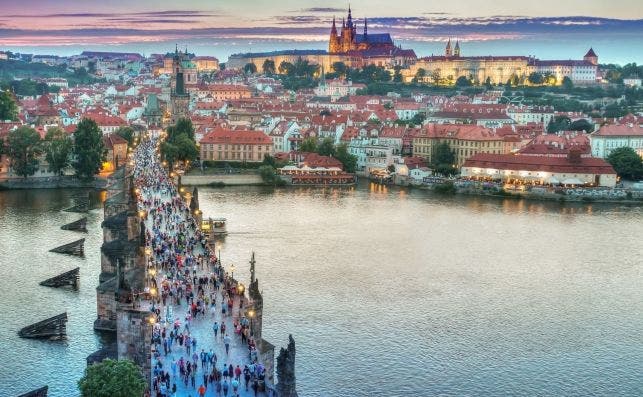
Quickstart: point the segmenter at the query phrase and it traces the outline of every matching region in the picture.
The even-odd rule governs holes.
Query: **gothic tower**
[[[460,57],[460,51],[459,40],[457,40],[456,43],[454,50],[454,54],[453,52],[454,57]]]
[[[598,57],[596,53],[594,52],[593,48],[590,48],[588,52],[585,55],[583,59],[584,59],[584,61],[588,62],[593,65],[598,65]]]
[[[340,46],[339,39],[337,34],[336,21],[334,16],[330,35],[329,46],[329,53],[335,53],[340,52]]]
[[[368,33],[367,22],[367,18],[365,18],[364,21],[364,29],[363,34],[365,42],[366,41],[368,41]]]
[[[451,44],[451,40],[450,37],[446,46],[445,53],[446,58],[447,57],[451,57],[453,55],[452,50]]]

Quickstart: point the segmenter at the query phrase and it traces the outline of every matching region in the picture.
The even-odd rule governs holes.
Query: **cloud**
[[[296,11],[291,11],[294,12],[298,12],[317,13],[332,13],[347,12],[347,10],[346,9],[327,7],[311,7],[313,8],[308,8]]]
[[[220,13],[214,13],[211,11],[185,10],[166,10],[164,11],[150,11],[130,13],[94,13],[90,12],[76,13],[31,14],[21,14],[9,15],[6,17],[19,18],[96,18],[139,17],[186,17],[190,18],[220,16],[224,14]]]
[[[180,23],[191,24],[196,22],[194,20],[176,19],[148,19],[126,18],[108,18],[107,20],[115,22],[122,22],[141,23],[145,23],[168,24],[178,24]]]
[[[259,27],[209,27],[195,18],[175,18],[171,17],[131,16],[116,16],[98,20],[96,24],[81,23],[65,28],[39,26],[40,30],[5,26],[0,27],[0,47],[18,43],[22,45],[43,45],[57,42],[66,44],[81,43],[131,43],[145,41],[159,41],[165,39],[195,40],[200,39],[214,40],[221,39],[282,40],[286,42],[298,41],[305,42],[324,42],[329,31],[328,17],[310,15],[277,17],[257,23]],[[519,16],[498,16],[471,18],[438,16],[432,17],[382,17],[369,19],[369,28],[372,33],[389,32],[396,42],[415,41],[440,41],[450,37],[480,40],[496,40],[504,38],[532,36],[553,37],[562,34],[587,34],[592,36],[618,34],[640,34],[643,30],[643,20],[624,20],[577,16],[541,18],[527,18]],[[146,21],[153,25],[147,27]]]
[[[321,24],[319,23],[327,24],[329,23],[326,18],[322,18],[317,16],[311,15],[300,15],[296,16],[277,16],[273,18],[278,21],[279,24],[291,24],[295,23],[314,24]]]

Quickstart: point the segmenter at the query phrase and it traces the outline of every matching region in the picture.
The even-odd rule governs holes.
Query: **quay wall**
[[[183,175],[180,182],[184,185],[195,186],[222,185],[221,184],[230,186],[253,185],[263,185],[264,183],[260,175],[256,174],[216,174],[214,175]]]
[[[84,181],[72,176],[61,176],[59,177],[38,177],[18,178],[0,179],[0,190],[27,189],[47,189],[70,188],[93,188],[102,189],[106,187],[107,183],[107,179],[98,177],[92,181]]]

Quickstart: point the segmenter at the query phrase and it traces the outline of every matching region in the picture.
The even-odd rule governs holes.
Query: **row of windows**
[[[212,160],[263,160],[264,156],[270,153],[244,153],[246,152],[241,153],[221,152],[206,152],[204,158]]]
[[[216,149],[221,150],[253,150],[253,148],[257,148],[257,150],[262,150],[263,145],[238,145],[240,144],[232,145],[222,145],[206,144],[208,145],[203,145],[209,150],[214,150],[217,145]],[[265,145],[265,150],[270,150],[271,145]]]

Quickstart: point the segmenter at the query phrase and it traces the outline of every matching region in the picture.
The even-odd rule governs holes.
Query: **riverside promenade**
[[[149,321],[153,323],[150,396],[274,396],[274,388],[271,381],[274,369],[265,365],[266,360],[262,360],[257,345],[266,342],[260,338],[260,311],[260,306],[246,295],[248,289],[229,274],[201,233],[195,216],[158,160],[157,141],[145,140],[136,150],[134,158],[134,174],[139,214],[144,223],[146,274],[146,290],[152,298],[148,308],[154,314]],[[255,283],[253,263],[251,279]]]

